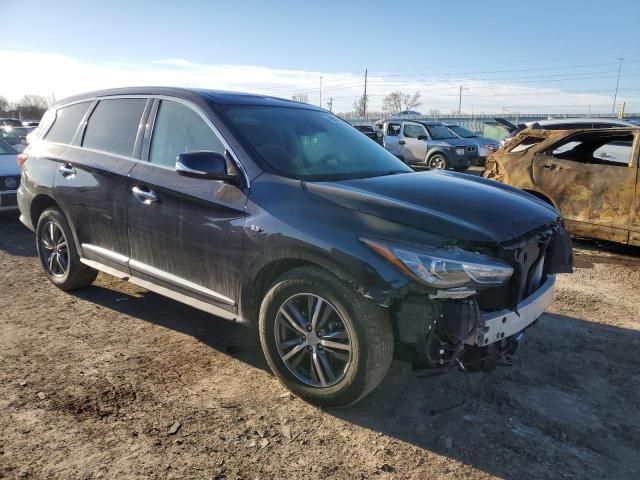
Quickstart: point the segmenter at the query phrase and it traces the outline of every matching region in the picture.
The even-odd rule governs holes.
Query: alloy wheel
[[[48,221],[41,230],[40,240],[41,250],[41,255],[43,263],[49,274],[58,277],[62,277],[67,273],[69,266],[69,258],[68,245],[66,237],[59,225],[52,221]]]
[[[338,383],[345,377],[352,360],[352,327],[339,313],[329,301],[317,295],[309,293],[301,293],[291,297],[284,302],[278,311],[274,325],[276,346],[281,359],[288,369],[299,381],[314,387],[329,387]]]
[[[429,167],[432,169],[443,169],[446,167],[446,163],[445,159],[441,156],[440,155],[436,155],[429,160]]]

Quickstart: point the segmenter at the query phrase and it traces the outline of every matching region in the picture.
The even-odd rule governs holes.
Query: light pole
[[[322,81],[323,77],[321,76],[318,78],[320,79],[319,86],[319,106],[322,107]]]
[[[612,109],[612,114],[616,113],[615,112],[616,103],[620,77],[621,71],[622,63],[624,59],[623,57],[618,57],[619,63],[619,68],[616,85],[613,102]]]

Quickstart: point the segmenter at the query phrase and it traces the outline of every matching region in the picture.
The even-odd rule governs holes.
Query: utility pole
[[[464,86],[460,85],[459,90],[459,100],[458,111],[458,115],[462,114],[461,113],[462,94],[463,87]]]
[[[618,90],[621,71],[622,63],[624,59],[623,57],[618,57],[619,63],[619,68],[616,85],[614,96],[614,98],[612,108],[612,114],[616,112],[615,111],[617,96]]]
[[[323,77],[321,76],[318,78],[320,79],[319,86],[319,105],[321,108],[322,104],[322,81]]]
[[[327,104],[329,108],[330,112],[332,112],[333,103],[334,99],[333,97],[330,97],[327,103]]]
[[[363,107],[363,116],[366,117],[367,101],[367,88],[368,72],[366,68],[365,70],[364,85]]]

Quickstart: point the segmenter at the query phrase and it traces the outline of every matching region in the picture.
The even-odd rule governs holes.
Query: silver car
[[[1,139],[0,141],[0,211],[13,210],[17,210],[17,202],[16,195],[20,182],[20,171],[17,162],[17,153],[15,149]]]

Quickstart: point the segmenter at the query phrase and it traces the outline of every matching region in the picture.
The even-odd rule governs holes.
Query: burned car
[[[638,174],[638,160],[640,145],[640,128],[621,128],[558,130],[528,129],[521,132],[496,153],[489,157],[483,176],[525,190],[560,210],[570,234],[580,236],[640,246],[640,178]]]
[[[470,369],[489,367],[513,353],[521,337],[552,301],[556,273],[571,271],[571,242],[553,206],[511,187],[477,177],[443,171],[416,173],[393,155],[329,112],[307,104],[270,97],[205,90],[152,87],[142,87],[95,92],[66,99],[55,105],[18,162],[23,172],[18,197],[22,223],[33,230],[42,270],[51,282],[64,291],[90,286],[99,270],[225,319],[257,328],[267,363],[284,385],[306,400],[325,406],[351,405],[369,393],[384,379],[397,346],[406,346],[417,364],[440,373],[459,366]]]

